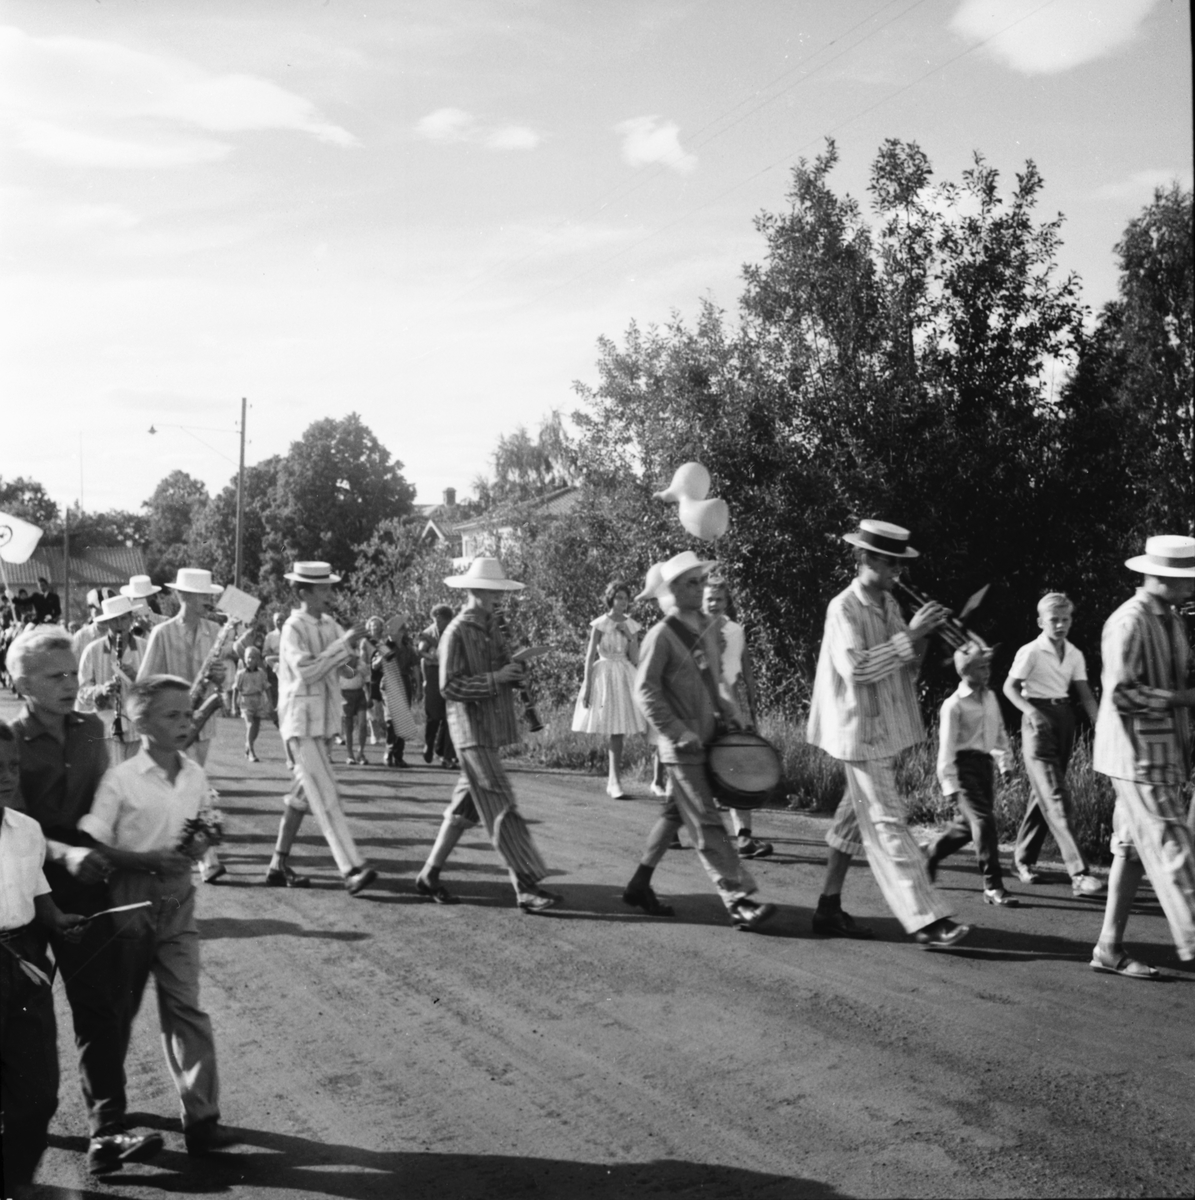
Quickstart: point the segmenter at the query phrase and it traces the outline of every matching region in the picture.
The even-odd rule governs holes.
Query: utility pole
[[[242,550],[244,490],[245,449],[247,398],[242,397],[240,428],[240,445],[236,505],[236,535],[234,585],[239,589],[242,583]]]

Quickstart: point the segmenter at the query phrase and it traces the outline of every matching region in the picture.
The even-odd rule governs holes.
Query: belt
[[[1068,707],[1072,704],[1068,697],[1062,698],[1029,698],[1031,703],[1037,706],[1064,706]]]

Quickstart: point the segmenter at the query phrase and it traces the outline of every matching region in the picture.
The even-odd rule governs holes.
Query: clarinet
[[[123,743],[125,734],[122,709],[121,665],[124,646],[124,636],[122,632],[116,631],[114,641],[114,653],[115,661],[114,680],[117,686],[112,700],[114,711],[114,716],[112,729],[113,739],[118,743]]]
[[[536,700],[529,677],[529,672],[525,670],[522,682],[515,687],[516,693],[522,706],[522,715],[530,733],[540,732],[544,727],[536,709]],[[508,648],[511,640],[511,621],[506,611],[498,610],[493,615],[502,640]]]

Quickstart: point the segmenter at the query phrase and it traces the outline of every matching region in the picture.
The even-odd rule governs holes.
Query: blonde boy
[[[132,1029],[150,973],[155,977],[160,1025],[167,1063],[180,1098],[186,1152],[203,1156],[233,1143],[237,1137],[219,1125],[219,1092],[215,1049],[210,1018],[199,1006],[199,937],[195,917],[195,890],[191,876],[192,859],[180,849],[189,824],[207,807],[210,789],[202,766],[181,752],[191,731],[190,683],[179,677],[160,675],[140,679],[129,691],[127,704],[142,741],[140,753],[106,773],[90,811],[78,827],[97,841],[116,870],[109,887],[114,906],[150,901],[147,908],[122,915],[117,940],[117,984],[122,1016],[122,1052],[126,1054]]]
[[[1082,899],[1103,896],[1106,886],[1089,873],[1089,865],[1071,829],[1073,805],[1066,777],[1075,737],[1076,719],[1070,696],[1072,688],[1094,727],[1098,709],[1088,683],[1084,656],[1067,638],[1073,618],[1073,603],[1064,593],[1050,592],[1039,601],[1037,622],[1042,635],[1019,649],[1003,688],[1005,696],[1022,712],[1022,750],[1033,793],[1019,830],[1013,861],[1020,880],[1029,885],[1040,881],[1035,865],[1048,832],[1053,834],[1071,880],[1074,895]]]

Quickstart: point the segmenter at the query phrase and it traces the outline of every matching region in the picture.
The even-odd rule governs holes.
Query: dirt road
[[[140,1123],[168,1131],[160,1159],[89,1185],[84,1167],[85,1129],[60,994],[63,1076],[60,1110],[41,1174],[47,1197],[84,1187],[109,1198],[163,1196],[489,1198],[903,1196],[1190,1196],[1195,1189],[1195,971],[1172,969],[1165,983],[1143,984],[1095,974],[1086,967],[1101,907],[1072,899],[1066,880],[1023,892],[1026,907],[1006,912],[983,907],[973,861],[960,854],[942,871],[942,887],[977,932],[962,952],[935,955],[910,944],[887,912],[865,864],[851,870],[846,907],[878,928],[873,944],[818,940],[808,930],[824,859],[821,820],[768,813],[756,825],[778,850],[755,870],[764,895],[783,907],[765,935],[733,932],[692,851],[672,852],[656,874],[657,889],[677,906],[676,919],[651,919],[625,908],[618,897],[656,812],[653,801],[610,802],[597,778],[518,771],[515,787],[568,908],[537,918],[518,913],[497,859],[481,834],[466,836],[445,878],[465,902],[449,908],[419,902],[410,883],[432,839],[453,777],[434,769],[338,768],[358,843],[383,873],[381,886],[356,901],[344,894],[313,820],[305,825],[294,865],[316,876],[309,892],[261,887],[286,781],[274,732],[261,737],[266,761],[249,767],[240,756],[238,723],[224,718],[209,770],[229,820],[229,880],[201,894],[205,1002],[218,1035],[224,1118],[245,1140],[220,1160],[187,1159],[158,1039],[155,1004],[147,997],[129,1060],[130,1102]],[[1160,912],[1149,908],[1131,920],[1132,951],[1157,964],[1178,967]]]

